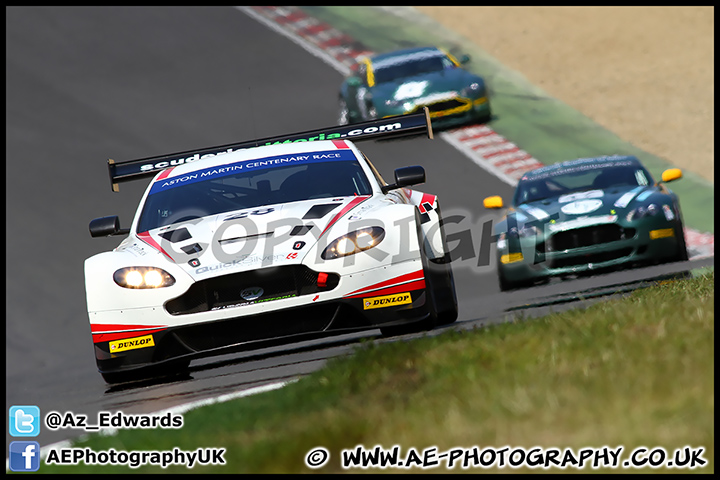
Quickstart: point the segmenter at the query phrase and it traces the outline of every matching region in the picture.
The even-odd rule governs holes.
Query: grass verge
[[[63,467],[43,464],[38,473],[184,472],[201,473],[283,473],[312,472],[303,461],[310,450],[321,445],[329,450],[330,460],[319,472],[343,472],[340,463],[342,449],[400,446],[400,459],[412,449],[418,452],[436,446],[438,454],[457,448],[490,447],[579,449],[623,446],[621,462],[637,447],[662,448],[670,455],[682,447],[705,448],[701,456],[708,463],[693,470],[641,468],[634,472],[714,472],[714,270],[697,278],[668,282],[634,292],[626,298],[598,303],[583,310],[571,310],[528,321],[519,320],[491,327],[391,343],[361,345],[354,356],[331,360],[326,367],[279,390],[186,412],[181,430],[121,431],[113,437],[94,436],[73,446],[101,451],[169,451],[176,447],[188,451],[209,447],[225,448],[225,465],[192,468],[142,466],[138,468],[81,465]],[[464,470],[457,462],[453,472],[492,472],[495,468],[472,467]],[[445,472],[448,463],[445,459],[429,472]],[[550,472],[576,472],[578,468],[551,468]],[[368,472],[407,470],[370,468]],[[511,472],[537,471],[523,466]],[[586,462],[585,471],[595,471]]]

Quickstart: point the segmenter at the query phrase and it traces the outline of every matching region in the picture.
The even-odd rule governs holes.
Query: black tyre
[[[431,282],[428,272],[428,261],[421,245],[420,252],[425,278],[426,286],[425,290],[426,302],[430,311],[427,317],[419,321],[407,324],[383,327],[380,328],[382,335],[387,337],[415,333],[432,330],[437,325],[437,313],[433,296],[431,293],[432,289]]]
[[[440,231],[443,249],[445,253],[442,258],[429,260],[425,254],[426,265],[424,264],[426,283],[426,291],[430,292],[431,299],[436,315],[436,325],[447,325],[456,321],[458,316],[458,305],[453,273],[451,265],[451,260],[446,240],[441,211],[438,204],[437,211],[440,220]]]
[[[485,115],[477,117],[477,122],[481,124],[486,124],[493,120],[493,115],[491,110],[488,110],[488,111]]]
[[[406,325],[382,327],[381,331],[384,336],[392,336],[431,330],[436,326],[447,325],[455,322],[458,316],[458,306],[453,274],[450,263],[450,255],[446,253],[442,259],[429,260],[425,251],[423,237],[420,227],[420,220],[416,210],[416,224],[418,228],[418,237],[426,287],[425,288],[426,300],[431,314],[421,321]],[[442,222],[439,230],[442,236],[444,251],[448,253]],[[442,217],[438,208],[438,214],[442,220]]]
[[[672,261],[688,261],[689,257],[687,250],[686,243],[684,235],[684,229],[682,224],[680,224],[679,231],[676,235],[678,246],[677,252],[675,257]]]
[[[505,279],[502,275],[503,274],[498,274],[498,280],[499,286],[501,291],[508,291],[512,289],[514,289],[513,288],[512,284]]]
[[[521,288],[525,288],[529,287],[534,283],[531,281],[510,281],[506,279],[500,271],[498,271],[498,279],[500,290],[504,292]]]

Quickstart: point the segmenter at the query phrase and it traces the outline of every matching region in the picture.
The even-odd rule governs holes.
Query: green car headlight
[[[126,267],[116,271],[113,276],[115,283],[124,288],[137,289],[144,289],[168,287],[175,283],[175,279],[167,272],[159,268],[151,267]]]
[[[661,210],[655,204],[651,204],[647,206],[641,206],[634,209],[629,212],[626,217],[627,221],[637,220],[644,217],[649,216],[654,216],[658,214]]]
[[[481,90],[481,85],[477,82],[473,82],[468,86],[462,89],[461,91],[461,95],[465,97],[468,97],[477,95]]]
[[[531,225],[526,225],[519,229],[518,233],[519,237],[523,238],[534,237],[538,236],[540,233],[539,229],[535,226]]]
[[[325,260],[333,259],[355,254],[370,249],[379,245],[384,238],[385,232],[383,228],[379,227],[367,227],[342,236],[336,239],[329,244],[321,254],[321,258]]]
[[[497,247],[498,249],[502,249],[506,247],[507,245],[507,238],[506,240],[507,235],[505,232],[501,232],[498,234],[497,241]]]

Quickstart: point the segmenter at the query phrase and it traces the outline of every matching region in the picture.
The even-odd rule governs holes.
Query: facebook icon
[[[9,452],[9,467],[11,471],[20,472],[27,472],[36,471],[39,469],[40,461],[40,448],[39,443],[32,441],[15,441],[10,443]]]

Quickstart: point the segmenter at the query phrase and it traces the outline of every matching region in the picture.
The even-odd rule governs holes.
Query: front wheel
[[[498,279],[500,290],[503,292],[511,290],[530,287],[534,283],[531,281],[510,281],[505,278],[503,274],[499,270],[498,275]]]
[[[416,223],[418,231],[419,246],[425,280],[425,292],[429,313],[428,317],[421,321],[406,325],[382,327],[381,331],[384,336],[392,336],[431,330],[436,326],[447,325],[456,321],[458,317],[458,305],[453,275],[450,263],[450,256],[447,252],[444,257],[436,260],[430,260],[425,252],[424,239],[420,227],[420,220],[416,210]],[[449,251],[445,242],[444,230],[441,224],[441,233],[443,237],[443,244],[445,252]],[[438,205],[438,216],[442,217]]]
[[[425,254],[425,266],[426,287],[427,291],[431,292],[430,296],[432,300],[436,314],[436,325],[447,325],[456,321],[458,317],[458,305],[454,277],[451,266],[451,258],[447,244],[442,215],[439,203],[436,208],[439,220],[444,255],[438,259],[429,260]],[[422,234],[420,237],[422,243]]]
[[[678,244],[678,248],[676,256],[673,261],[688,261],[689,257],[687,250],[684,234],[684,228],[680,224],[679,231],[676,235],[676,239]]]
[[[380,328],[382,335],[386,337],[417,333],[431,330],[437,325],[439,325],[438,317],[438,313],[435,296],[433,293],[433,284],[428,267],[428,260],[423,250],[421,242],[420,253],[422,260],[423,268],[425,279],[425,301],[428,306],[429,313],[428,316],[419,321],[407,324],[390,326]]]

